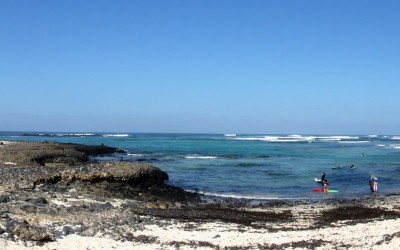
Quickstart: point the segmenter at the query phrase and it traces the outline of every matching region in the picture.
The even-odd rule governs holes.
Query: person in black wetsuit
[[[323,183],[326,178],[326,176],[325,172],[322,172],[321,175],[321,183]]]

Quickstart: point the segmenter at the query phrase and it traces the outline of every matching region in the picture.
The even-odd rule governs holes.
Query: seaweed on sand
[[[340,221],[350,221],[350,224],[354,224],[374,219],[386,219],[399,218],[400,216],[399,212],[387,210],[379,207],[373,208],[366,207],[359,205],[353,205],[351,206],[343,206],[336,208],[323,211],[318,221],[319,226],[328,225]]]
[[[155,208],[141,209],[134,212],[142,215],[149,215],[162,218],[175,219],[187,221],[211,221],[218,220],[223,222],[227,222],[240,224],[245,225],[251,225],[256,222],[258,223],[263,222],[285,222],[292,220],[293,216],[290,210],[279,212],[265,212],[245,211],[234,209],[229,208],[213,207],[201,207],[197,208],[179,208],[161,209]]]

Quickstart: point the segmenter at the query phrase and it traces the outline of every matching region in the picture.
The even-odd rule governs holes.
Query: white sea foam
[[[238,137],[234,139],[241,140],[255,140],[273,142],[311,142],[316,140],[319,141],[338,141],[357,140],[361,138],[354,136],[306,136],[294,134],[295,135],[281,136],[270,136],[248,137]]]
[[[293,135],[289,135],[288,137],[293,138],[302,138],[303,136],[302,135],[294,134]]]
[[[392,144],[388,145],[390,147],[388,148],[395,149],[400,149],[400,144]]]
[[[80,137],[89,136],[93,136],[96,134],[90,133],[82,133],[78,134],[70,134],[68,135],[75,136],[82,136]]]
[[[341,139],[339,138],[316,138],[320,141],[341,141]]]
[[[250,141],[259,140],[265,140],[264,137],[240,137],[236,138],[233,139],[237,140],[246,140]]]
[[[64,136],[69,137],[80,137],[91,136],[95,136],[95,134],[91,133],[71,133],[69,134],[55,134],[55,136],[64,137]],[[39,136],[43,136],[46,134],[39,134]],[[52,136],[51,134],[50,136]]]
[[[228,193],[224,194],[211,192],[207,192],[188,190],[184,190],[190,192],[194,192],[207,196],[213,197],[230,198],[240,199],[257,200],[291,200],[308,199],[305,197],[298,197],[294,198],[286,197],[270,196],[262,195],[243,195]]]
[[[376,145],[379,147],[385,147],[387,145],[381,144]]]
[[[189,155],[185,156],[185,159],[216,159],[219,157],[213,156],[209,156],[193,155]]]
[[[234,139],[239,140],[260,141],[275,142],[302,142],[311,141],[315,140],[315,136],[308,136],[294,135],[291,135],[287,136],[270,136],[250,137],[239,137]]]
[[[400,140],[400,136],[394,136],[390,138],[393,140]]]
[[[351,144],[364,143],[368,143],[371,141],[339,141],[339,143],[347,144]]]
[[[357,140],[361,138],[357,136],[340,135],[333,135],[331,136],[319,136],[315,137],[319,140],[326,141],[333,141],[350,140]]]
[[[103,137],[127,137],[130,135],[128,134],[104,134]]]
[[[224,136],[229,137],[233,137],[237,136],[237,134],[229,133],[228,134],[224,134]]]
[[[127,156],[141,157],[144,155],[141,154],[136,154],[128,153]]]

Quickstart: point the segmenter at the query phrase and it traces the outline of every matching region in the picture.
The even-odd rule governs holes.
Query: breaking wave
[[[189,155],[185,156],[185,159],[216,159],[219,157],[213,156],[209,156],[193,155]]]
[[[104,134],[103,137],[127,137],[130,135],[128,134]]]

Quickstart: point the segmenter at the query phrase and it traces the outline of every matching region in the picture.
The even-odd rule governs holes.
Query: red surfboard
[[[318,192],[324,192],[323,188],[313,188],[313,191]],[[328,192],[330,192],[334,193],[339,192],[339,190],[331,189],[329,189]]]

